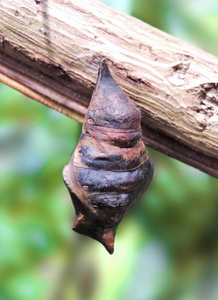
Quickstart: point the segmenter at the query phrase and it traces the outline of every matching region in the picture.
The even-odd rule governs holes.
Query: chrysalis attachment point
[[[63,172],[64,181],[69,191],[75,210],[75,217],[73,226],[73,230],[97,240],[102,243],[111,255],[114,251],[114,240],[117,227],[122,219],[129,210],[138,200],[147,188],[153,176],[153,165],[147,154],[142,138],[141,127],[141,113],[134,103],[115,82],[111,75],[105,58],[103,60],[99,69],[97,81],[84,122],[81,137],[68,165],[64,167]]]

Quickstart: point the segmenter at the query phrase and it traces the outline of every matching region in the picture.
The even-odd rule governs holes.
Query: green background
[[[81,125],[75,121],[23,96],[14,90],[1,84],[0,89],[0,300],[45,300],[81,300],[85,299],[96,300],[183,300],[218,299],[218,180],[151,149],[148,150],[155,166],[155,174],[148,191],[124,219],[118,228],[115,245],[115,252],[111,257],[100,244],[93,240],[77,234],[71,230],[74,214],[74,210],[67,190],[62,180],[62,167],[67,164],[80,136]],[[192,43],[218,56],[218,2],[214,0],[184,0],[153,0],[111,1],[107,0],[107,4],[141,19],[150,24],[182,39]]]

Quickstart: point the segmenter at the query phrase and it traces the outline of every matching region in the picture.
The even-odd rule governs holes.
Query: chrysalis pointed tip
[[[99,239],[99,242],[103,245],[110,254],[113,254],[114,250],[114,246],[115,232],[113,229],[108,229],[110,230],[106,230],[108,231],[104,233],[103,234]]]
[[[111,76],[108,64],[106,58],[103,58],[100,64],[99,69],[98,78],[107,77],[111,77]]]
[[[103,58],[100,64],[100,69],[104,68],[108,68],[108,66],[106,58]]]
[[[107,229],[100,228],[97,230],[93,231],[91,225],[92,224],[86,223],[87,221],[82,213],[78,212],[80,213],[76,214],[74,220],[72,229],[77,232],[81,234],[86,235],[100,242],[106,249],[110,254],[113,254],[114,250],[114,249],[115,229],[111,229],[105,228]]]

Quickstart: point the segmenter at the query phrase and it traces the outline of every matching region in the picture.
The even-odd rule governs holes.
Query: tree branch
[[[86,111],[95,83],[99,64],[103,57],[107,58],[114,77],[118,84],[124,89],[140,108],[142,112],[142,122],[144,138],[146,144],[166,154],[182,161],[218,178],[218,59],[212,55],[187,43],[166,34],[134,18],[117,11],[96,0],[76,0],[72,2],[65,0],[42,1],[39,5],[33,0],[2,0],[0,4],[0,80],[32,98],[81,122]]]

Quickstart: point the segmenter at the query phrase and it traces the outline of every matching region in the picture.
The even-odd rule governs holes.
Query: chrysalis
[[[101,242],[111,255],[114,250],[114,239],[116,230],[123,217],[141,196],[147,188],[153,176],[153,165],[146,152],[145,146],[142,141],[141,124],[141,115],[140,111],[119,86],[115,82],[110,73],[106,60],[104,59],[100,65],[97,82],[91,100],[84,122],[81,136],[78,144],[70,160],[69,164],[64,167],[63,172],[64,181],[70,193],[75,209],[75,216],[73,228],[76,232],[86,235]]]

